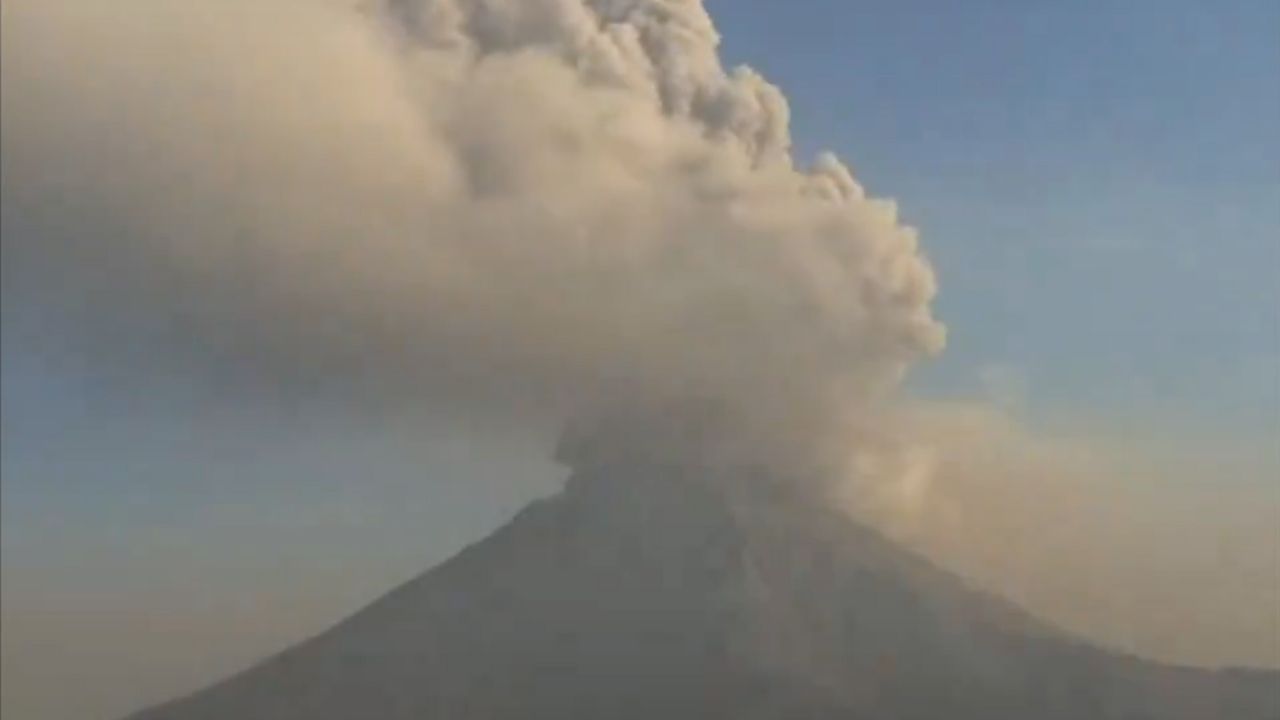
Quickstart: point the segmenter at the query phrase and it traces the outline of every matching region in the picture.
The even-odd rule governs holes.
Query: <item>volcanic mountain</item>
[[[1093,647],[1037,620],[1009,603],[970,588],[967,583],[759,469],[718,467],[642,454],[605,452],[579,457],[563,493],[531,504],[497,532],[325,632],[205,691],[133,716],[133,720],[557,720],[569,718],[636,720],[967,719],[1280,719],[1280,674],[1262,671],[1193,669],[1163,665]]]

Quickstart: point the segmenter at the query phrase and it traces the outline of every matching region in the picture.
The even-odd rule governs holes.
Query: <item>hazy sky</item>
[[[1167,481],[1280,505],[1280,457],[1272,445],[1280,432],[1280,103],[1280,4],[1261,1],[932,2],[892,0],[759,2],[711,0],[727,61],[749,63],[787,91],[800,156],[836,150],[873,194],[895,198],[935,265],[941,291],[934,308],[950,330],[943,356],[913,374],[912,392],[937,399],[990,398],[1039,432],[1078,438],[1092,433],[1169,453],[1237,461]],[[55,720],[119,712],[211,678],[316,629],[486,533],[532,496],[553,489],[560,471],[545,460],[546,427],[492,439],[493,428],[361,415],[313,401],[254,406],[212,397],[172,376],[143,384],[42,356],[8,336],[3,347],[3,652],[5,717]],[[1272,657],[1254,645],[1239,660]]]

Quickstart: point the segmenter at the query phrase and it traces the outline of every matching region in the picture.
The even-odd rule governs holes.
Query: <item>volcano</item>
[[[1280,719],[1280,673],[1249,670],[1206,670],[1164,665],[1094,647],[967,583],[760,469],[718,467],[648,455],[608,452],[581,458],[561,494],[532,504],[496,532],[331,629],[205,691],[134,715],[131,720],[559,720],[570,718],[637,720],[967,719]]]

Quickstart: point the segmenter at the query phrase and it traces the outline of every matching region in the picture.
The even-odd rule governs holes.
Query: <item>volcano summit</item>
[[[969,588],[963,581],[759,469],[722,467],[608,449],[576,455],[577,465],[562,494],[530,505],[500,530],[328,631],[203,692],[133,716],[132,720],[423,720],[493,720],[582,718],[654,720],[847,718],[960,719],[1260,719],[1280,717],[1280,675],[1258,671],[1211,671],[1162,665],[1092,647],[1033,618],[1007,602]]]

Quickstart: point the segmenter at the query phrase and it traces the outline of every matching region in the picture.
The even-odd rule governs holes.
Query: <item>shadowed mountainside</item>
[[[532,504],[502,529],[330,630],[208,690],[133,716],[132,720],[422,720],[731,718],[740,719],[894,718],[923,720],[1061,718],[1273,720],[1280,717],[1280,673],[1200,670],[1162,665],[1097,649],[1056,631],[1001,600],[969,589],[961,580],[848,519],[750,471],[726,474],[690,465],[629,458],[621,465],[602,462],[577,470],[561,495]]]

